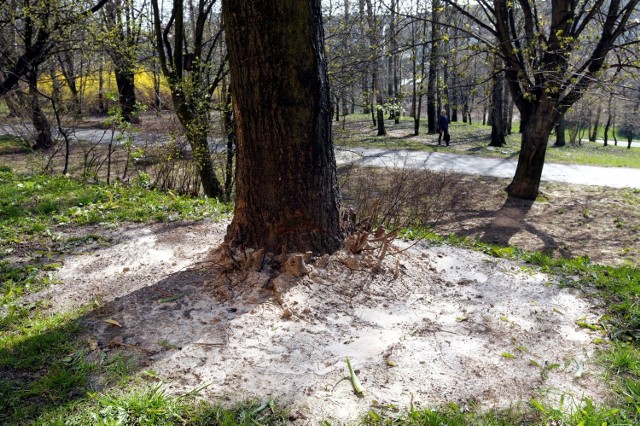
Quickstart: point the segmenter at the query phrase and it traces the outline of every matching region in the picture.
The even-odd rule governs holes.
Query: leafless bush
[[[343,207],[351,208],[357,213],[359,222],[368,222],[370,227],[381,225],[388,229],[409,226],[434,226],[447,215],[463,207],[465,203],[467,193],[458,175],[451,173],[435,172],[427,170],[415,170],[407,168],[365,168],[351,167],[341,170],[340,176]]]
[[[148,186],[163,190],[171,190],[181,194],[197,195],[200,191],[201,187],[197,167],[192,157],[191,152],[185,142],[180,138],[175,138],[170,143],[149,149],[145,150],[145,156],[137,159],[135,164],[137,172],[148,179]]]

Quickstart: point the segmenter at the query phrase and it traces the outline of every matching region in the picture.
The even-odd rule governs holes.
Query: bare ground
[[[214,400],[233,401],[246,398],[274,398],[291,408],[291,420],[297,424],[317,424],[325,418],[338,423],[353,423],[370,408],[423,407],[456,401],[459,406],[506,407],[537,399],[555,401],[562,395],[604,401],[611,396],[595,361],[597,333],[576,325],[578,319],[594,323],[601,314],[573,290],[559,288],[552,278],[517,262],[494,259],[473,251],[423,243],[394,242],[398,253],[387,255],[379,266],[374,256],[355,255],[342,251],[328,258],[310,260],[302,276],[249,269],[231,274],[221,273],[211,262],[210,251],[221,243],[227,224],[210,222],[130,225],[115,229],[98,226],[59,228],[64,236],[101,235],[110,243],[88,245],[62,258],[63,266],[57,273],[62,283],[25,299],[45,301],[55,312],[88,305],[97,306],[85,315],[90,356],[98,360],[117,354],[134,354],[138,371],[153,371],[167,389],[181,393],[207,384],[201,395]],[[443,211],[433,230],[477,238],[489,243],[508,244],[561,256],[585,255],[602,264],[639,263],[640,195],[637,191],[552,184],[542,184],[543,199],[533,204],[508,200],[502,191],[507,182],[493,178],[461,177],[469,189],[466,207],[453,211]],[[364,397],[353,395],[344,357],[349,356],[366,390]]]
[[[540,200],[533,202],[507,198],[503,189],[508,184],[507,180],[494,178],[465,176],[468,199],[463,210],[445,213],[434,229],[441,234],[450,232],[494,244],[515,246],[529,250],[542,251],[555,256],[566,257],[587,256],[597,263],[612,265],[629,264],[640,265],[640,190],[618,189],[554,183],[542,183]]]
[[[394,241],[395,249],[379,263],[373,250],[367,256],[342,252],[308,261],[301,276],[294,272],[247,269],[223,274],[211,260],[210,251],[221,243],[226,223],[199,222],[125,226],[121,229],[69,228],[63,231],[76,236],[85,232],[104,235],[111,245],[93,246],[65,257],[58,276],[63,283],[30,297],[44,301],[56,311],[94,303],[97,307],[86,314],[87,337],[95,360],[119,353],[134,354],[139,371],[153,371],[171,392],[184,392],[207,384],[201,395],[216,401],[235,401],[247,398],[273,398],[290,408],[294,424],[317,424],[325,418],[337,423],[353,423],[370,408],[429,407],[450,402],[484,409],[519,405],[533,398],[554,402],[563,394],[577,401],[585,396],[601,402],[611,396],[595,360],[599,333],[577,326],[576,321],[596,322],[601,314],[576,292],[556,286],[554,278],[517,262],[493,259],[477,252],[446,246]],[[523,205],[507,203],[500,191],[501,181],[483,182],[476,208],[445,214],[437,229],[461,232],[495,242],[516,243],[530,249],[546,248],[557,254],[584,255],[603,260],[620,259],[620,247],[631,245],[637,250],[637,212],[625,215],[626,225],[617,228],[612,219],[625,211],[628,192],[544,186],[549,201]],[[364,397],[357,397],[350,386],[345,360],[349,356],[366,390]]]

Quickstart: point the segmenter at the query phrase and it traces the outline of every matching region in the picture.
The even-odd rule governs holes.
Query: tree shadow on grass
[[[12,345],[3,338],[0,350],[0,424],[32,424],[34,420],[89,400],[88,393],[110,391],[123,379],[132,376],[177,351],[183,346],[199,342],[206,345],[224,344],[224,324],[242,311],[211,306],[213,297],[201,297],[204,292],[213,292],[214,273],[207,269],[192,269],[173,274],[151,285],[129,293],[102,306],[90,309],[79,315],[60,315],[57,321],[42,331],[25,332],[29,337],[14,340]],[[4,322],[0,338],[20,333],[19,326],[10,331]],[[23,314],[34,316],[35,310]],[[15,317],[14,325],[21,320]]]

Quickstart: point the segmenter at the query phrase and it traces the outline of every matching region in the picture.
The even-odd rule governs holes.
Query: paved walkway
[[[358,148],[347,149],[336,147],[336,157],[338,164],[354,163],[360,165],[379,167],[406,167],[414,169],[424,168],[436,171],[447,171],[488,176],[511,178],[515,175],[517,161],[487,158],[436,152],[431,152],[404,150],[393,150]],[[545,163],[542,176],[542,181],[568,182],[566,183],[623,188],[640,188],[640,169],[628,168],[604,167],[549,163]]]
[[[514,177],[517,161],[497,159],[437,152],[431,152],[407,150],[394,150],[359,148],[348,149],[336,147],[336,157],[338,164],[354,163],[360,165],[379,167],[406,167],[416,169],[425,168],[436,171],[450,171],[460,173],[509,178]],[[635,188],[640,188],[640,169],[573,165],[567,164],[546,163],[543,170],[542,181],[566,182],[574,184],[593,185],[620,188],[626,187]],[[111,132],[97,129],[77,129],[74,134],[75,138],[105,143],[111,138]],[[135,135],[134,143],[164,143],[168,138],[163,135]],[[19,134],[20,126],[0,126],[0,134]],[[225,148],[221,145],[216,144],[217,140],[212,140],[213,148],[221,150]]]

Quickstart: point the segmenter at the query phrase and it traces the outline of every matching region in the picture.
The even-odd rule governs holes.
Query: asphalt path
[[[405,167],[413,169],[427,169],[435,171],[444,171],[497,177],[512,178],[515,173],[517,161],[438,152],[432,152],[408,150],[393,150],[362,148],[347,148],[336,147],[336,160],[339,165],[352,164],[374,167]],[[542,176],[542,181],[550,181],[619,188],[640,188],[640,169],[575,165],[569,164],[545,163]],[[100,143],[108,143],[112,136],[110,130],[88,129],[76,129],[73,134],[73,138]],[[165,143],[170,139],[165,135],[144,135],[134,134],[134,144],[153,143],[151,144]],[[0,126],[0,134],[20,134],[20,126]],[[214,151],[224,149],[219,140],[211,140]]]
[[[413,169],[427,169],[435,171],[444,171],[497,177],[512,178],[515,173],[517,161],[513,160],[496,159],[447,153],[406,150],[394,150],[359,148],[347,149],[336,147],[336,159],[339,166],[351,163],[364,166],[397,168],[402,167]],[[545,163],[542,175],[542,181],[564,182],[574,184],[601,186],[620,188],[640,188],[640,169],[627,168],[589,166],[567,164]]]

